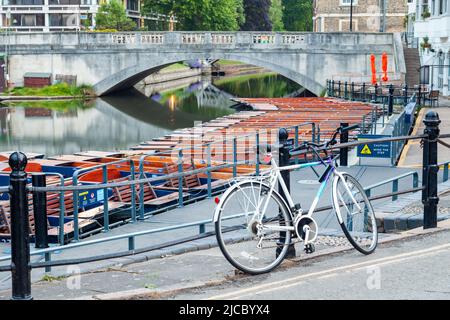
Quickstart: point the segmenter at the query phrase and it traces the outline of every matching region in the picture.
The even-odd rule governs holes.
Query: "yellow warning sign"
[[[360,153],[364,155],[371,155],[372,153],[372,152],[367,144],[363,147],[363,148]]]

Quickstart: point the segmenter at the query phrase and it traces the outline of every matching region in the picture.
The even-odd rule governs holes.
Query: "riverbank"
[[[0,101],[20,101],[43,100],[62,100],[83,99],[87,99],[95,97],[92,87],[87,85],[73,86],[66,83],[59,83],[53,85],[36,88],[30,87],[17,87],[9,90],[0,96]]]

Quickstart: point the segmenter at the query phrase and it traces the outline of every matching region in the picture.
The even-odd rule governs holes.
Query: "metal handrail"
[[[213,223],[213,219],[207,219],[178,225],[136,232],[113,236],[101,239],[89,240],[81,242],[69,243],[71,244],[57,246],[49,248],[41,249],[30,252],[30,255],[47,255],[46,262],[50,261],[50,254],[56,251],[61,251],[86,246],[92,245],[124,239],[128,239],[129,246],[129,250],[134,250],[135,237],[180,229],[198,226],[199,228],[199,234],[205,233],[205,225]],[[398,176],[369,186],[363,189],[369,192],[368,196],[370,197],[370,191],[375,188],[385,185],[397,180],[413,175],[414,179],[412,190],[416,191],[418,182],[418,172],[409,172]],[[411,190],[401,191],[395,190],[397,191],[387,195],[383,195],[384,198],[390,197],[391,194],[395,197],[402,193],[408,192]],[[7,261],[11,259],[11,255],[0,257],[0,261]],[[233,219],[241,215],[232,215],[226,219]],[[318,208],[317,211],[325,211],[328,207]],[[132,256],[132,253],[128,254]],[[46,267],[49,267],[47,263]]]

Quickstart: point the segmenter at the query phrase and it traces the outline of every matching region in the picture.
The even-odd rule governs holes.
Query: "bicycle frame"
[[[351,195],[353,203],[356,203],[359,209],[361,209],[352,194],[341,173],[336,170],[336,166],[334,164],[334,159],[330,158],[322,161],[279,167],[275,160],[272,157],[271,162],[271,166],[270,173],[274,175],[273,180],[271,176],[270,190],[266,201],[262,210],[259,210],[259,203],[255,214],[259,214],[256,218],[257,221],[261,221],[267,208],[270,199],[275,189],[277,181],[279,183],[286,197],[284,199],[287,203],[292,220],[295,218],[295,204],[280,172],[285,171],[295,170],[322,165],[326,165],[328,168],[314,199],[312,204],[307,214],[301,216],[311,218],[324,191],[326,186],[333,175],[336,175],[335,181],[341,177],[347,192]],[[296,227],[292,226],[281,227],[283,226],[264,226],[265,229],[275,231],[294,231]],[[342,218],[338,216],[339,223],[342,223]]]

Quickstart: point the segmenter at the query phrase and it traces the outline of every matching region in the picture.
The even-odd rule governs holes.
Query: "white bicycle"
[[[375,214],[372,206],[363,188],[357,180],[349,174],[337,170],[336,157],[327,153],[326,148],[331,145],[336,144],[336,138],[339,133],[356,129],[357,125],[344,128],[338,128],[331,139],[322,145],[307,142],[290,151],[292,155],[300,154],[311,151],[316,155],[319,161],[283,167],[279,167],[269,152],[271,169],[257,177],[248,177],[233,184],[221,197],[216,208],[214,218],[216,235],[220,249],[228,261],[236,268],[246,273],[253,274],[259,274],[269,272],[278,266],[286,256],[293,237],[304,241],[304,248],[307,253],[311,253],[315,251],[314,243],[317,238],[319,230],[318,224],[313,217],[314,212],[327,184],[332,180],[332,203],[340,228],[336,224],[337,230],[341,229],[348,241],[359,251],[364,254],[370,254],[376,249],[378,238]],[[327,167],[319,180],[320,186],[308,212],[304,212],[299,205],[294,203],[282,178],[281,171],[292,170],[323,165]],[[276,190],[278,182],[286,197],[286,201]],[[320,157],[320,149],[325,153],[325,157]]]

